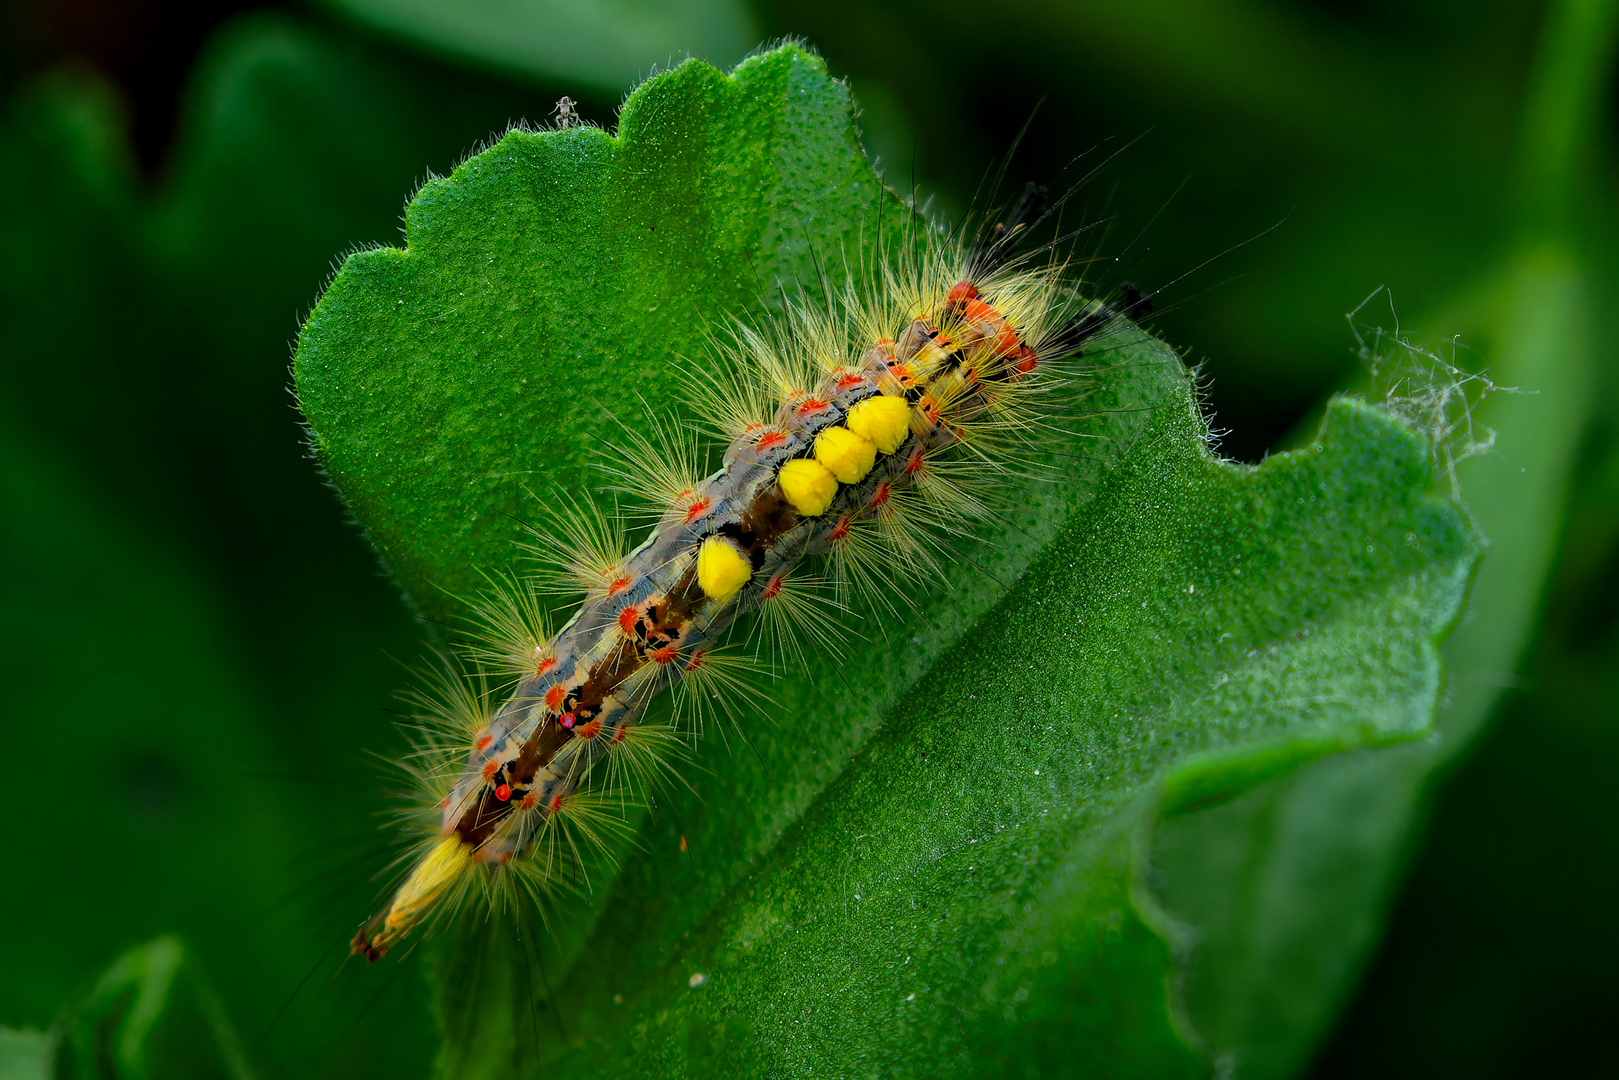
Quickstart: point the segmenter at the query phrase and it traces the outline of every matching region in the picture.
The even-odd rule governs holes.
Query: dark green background
[[[313,8],[279,6],[230,18],[157,2],[36,4],[12,0],[0,65],[7,105],[0,126],[0,569],[0,676],[8,686],[0,774],[14,821],[0,893],[0,1025],[43,1026],[124,948],[172,929],[187,935],[250,1046],[369,890],[362,868],[382,855],[364,826],[376,770],[364,753],[394,746],[386,712],[420,633],[307,457],[286,386],[290,340],[336,256],[360,243],[396,243],[403,200],[429,169],[440,174],[513,118],[543,119],[563,92],[582,101],[587,118],[610,124],[619,83],[478,67]],[[853,84],[868,142],[890,182],[963,209],[1031,114],[1035,119],[1010,175],[1064,184],[1114,147],[1136,140],[1086,189],[1084,217],[1110,216],[1100,272],[1159,290],[1157,330],[1204,365],[1225,453],[1249,461],[1285,444],[1328,391],[1358,378],[1342,314],[1378,285],[1389,285],[1405,325],[1433,338],[1520,234],[1525,197],[1517,126],[1545,12],[1542,5],[1498,2],[806,3],[778,1],[750,9],[756,37],[801,33]],[[1575,1074],[1601,1066],[1619,951],[1608,926],[1619,859],[1619,814],[1611,797],[1619,744],[1619,478],[1610,321],[1598,323],[1594,401],[1537,645],[1512,673],[1495,724],[1440,789],[1383,947],[1314,1070],[1321,1075]],[[297,1075],[312,1059],[359,1074],[422,1075],[434,1044],[422,989],[407,975],[370,1004],[317,985],[300,997],[266,1050],[274,1068]],[[1600,321],[1614,307],[1611,118],[1604,117],[1574,221]]]

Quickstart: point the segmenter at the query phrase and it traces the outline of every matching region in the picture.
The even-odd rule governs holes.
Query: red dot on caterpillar
[[[511,796],[511,787],[504,783],[496,787],[494,794],[499,801],[504,802],[508,801]]]
[[[587,740],[594,739],[602,730],[602,722],[598,719],[593,719],[579,726],[575,733],[577,737]]]
[[[563,728],[572,729],[575,725],[577,720],[574,714],[570,712],[561,716],[559,722]]]
[[[761,435],[755,445],[758,450],[767,450],[781,445],[787,442],[787,436],[780,431],[770,430]]]
[[[623,608],[618,616],[617,620],[620,630],[627,636],[633,634],[639,615],[637,607],[633,605]]]
[[[563,796],[559,793],[554,795],[549,802],[548,809],[550,812],[555,813],[561,809],[563,802]]]
[[[476,749],[480,753],[485,751],[493,741],[491,736],[485,735],[477,740]]]
[[[560,711],[567,691],[560,683],[549,688],[546,692],[544,700],[548,710],[555,712]]]
[[[701,497],[695,501],[687,511],[684,519],[688,524],[706,515],[712,507],[712,500],[706,497]]]
[[[783,586],[785,575],[779,574],[772,577],[770,581],[761,593],[760,600],[768,600],[772,599],[779,594]]]
[[[632,583],[632,578],[628,576],[620,576],[610,582],[607,592],[608,597],[614,596],[628,588]]]

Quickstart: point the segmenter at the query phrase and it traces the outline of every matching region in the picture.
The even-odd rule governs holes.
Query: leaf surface
[[[1336,401],[1314,446],[1247,469],[1216,460],[1179,356],[1131,326],[1087,344],[1088,379],[1053,438],[1051,476],[1008,485],[1008,508],[902,617],[869,613],[845,660],[819,656],[806,673],[769,684],[771,722],[748,727],[745,742],[708,740],[688,774],[693,790],[666,793],[613,880],[554,911],[537,965],[499,929],[477,931],[438,956],[447,1074],[658,1075],[701,1068],[742,1075],[815,1072],[859,1061],[877,1072],[931,1076],[947,1069],[1200,1075],[1209,1062],[1175,1002],[1180,930],[1150,899],[1144,854],[1158,810],[1210,806],[1333,750],[1405,741],[1429,731],[1440,679],[1436,642],[1456,618],[1477,550],[1455,507],[1429,496],[1429,447],[1392,417],[1354,400]],[[483,571],[511,566],[520,521],[562,491],[596,487],[587,463],[641,412],[677,408],[681,365],[727,317],[760,314],[775,287],[815,281],[818,266],[855,261],[901,211],[870,173],[849,125],[847,96],[812,57],[788,46],[723,74],[691,62],[631,94],[619,132],[515,133],[420,193],[407,214],[408,246],[351,256],[305,325],[295,366],[299,391],[324,465],[406,588],[435,617],[452,617]]]

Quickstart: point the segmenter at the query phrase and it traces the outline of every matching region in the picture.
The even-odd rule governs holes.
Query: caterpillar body
[[[1012,470],[1021,448],[1038,444],[1049,403],[1080,340],[1110,316],[1103,304],[1080,300],[1060,263],[1004,258],[1009,229],[988,245],[938,243],[868,274],[873,289],[847,283],[823,304],[797,303],[773,331],[738,328],[727,368],[696,381],[702,406],[727,441],[719,469],[702,478],[687,475],[692,455],[677,451],[659,463],[662,447],[636,436],[627,475],[662,504],[652,534],[627,554],[609,522],[578,509],[537,540],[585,597],[559,631],[549,633],[539,595],[547,579],[505,580],[483,612],[488,634],[472,659],[505,675],[510,688],[498,702],[452,674],[436,712],[450,724],[423,750],[415,772],[424,790],[421,839],[399,864],[410,868],[384,905],[353,937],[350,950],[373,961],[480,887],[491,894],[519,883],[537,897],[553,893],[555,837],[570,822],[591,838],[590,776],[595,765],[641,773],[668,741],[641,721],[664,689],[701,697],[733,677],[719,645],[738,616],[757,612],[768,624],[789,628],[805,615],[805,557],[826,556],[842,586],[892,590],[931,566],[951,535],[988,510],[996,477]]]

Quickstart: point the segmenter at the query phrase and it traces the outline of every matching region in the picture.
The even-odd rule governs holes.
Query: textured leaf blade
[[[1091,345],[1081,433],[1058,440],[1054,480],[1009,488],[1010,512],[904,616],[891,619],[846,661],[770,685],[775,724],[749,730],[747,749],[706,745],[693,773],[702,801],[672,793],[611,885],[553,913],[542,991],[494,931],[439,958],[448,1074],[478,1076],[521,1070],[656,1074],[704,1064],[748,1075],[861,1059],[898,1073],[1015,1066],[1196,1074],[1206,1063],[1171,1005],[1179,930],[1144,893],[1144,843],[1160,799],[1203,806],[1334,749],[1404,740],[1428,731],[1440,677],[1434,642],[1454,621],[1477,550],[1456,509],[1429,496],[1428,446],[1395,420],[1361,403],[1338,402],[1317,445],[1245,470],[1211,456],[1187,372],[1172,351],[1128,326]],[[410,248],[352,257],[306,325],[297,362],[300,391],[326,465],[406,585],[428,609],[450,612],[479,567],[505,566],[526,492],[501,474],[523,467],[548,483],[577,488],[595,447],[638,394],[656,411],[675,402],[670,356],[701,346],[704,320],[760,306],[761,282],[814,280],[816,253],[860,251],[892,206],[857,153],[843,97],[806,55],[790,48],[748,62],[729,79],[691,64],[631,95],[617,139],[593,131],[514,136],[419,195],[408,216]],[[557,1022],[535,1023],[525,1003],[537,996]]]
[[[657,1074],[702,1053],[727,1059],[719,1071],[746,1075],[809,1072],[857,1059],[884,1073],[931,1076],[945,1069],[1197,1075],[1206,1067],[1171,1014],[1174,932],[1141,891],[1145,841],[1162,785],[1227,766],[1227,790],[1264,778],[1232,751],[1294,744],[1296,757],[1414,737],[1429,728],[1439,677],[1436,638],[1455,618],[1475,554],[1470,534],[1454,510],[1425,496],[1426,448],[1410,433],[1368,407],[1344,402],[1317,449],[1241,470],[1209,460],[1194,422],[1158,421],[1092,501],[1081,507],[1007,600],[939,661],[850,769],[625,1007],[641,1035],[630,1063],[608,999],[622,962],[605,927],[559,996],[592,1037],[568,1063],[586,1074]],[[609,905],[632,926],[641,903],[624,890]],[[1186,415],[1188,399],[1169,399],[1156,416]]]

